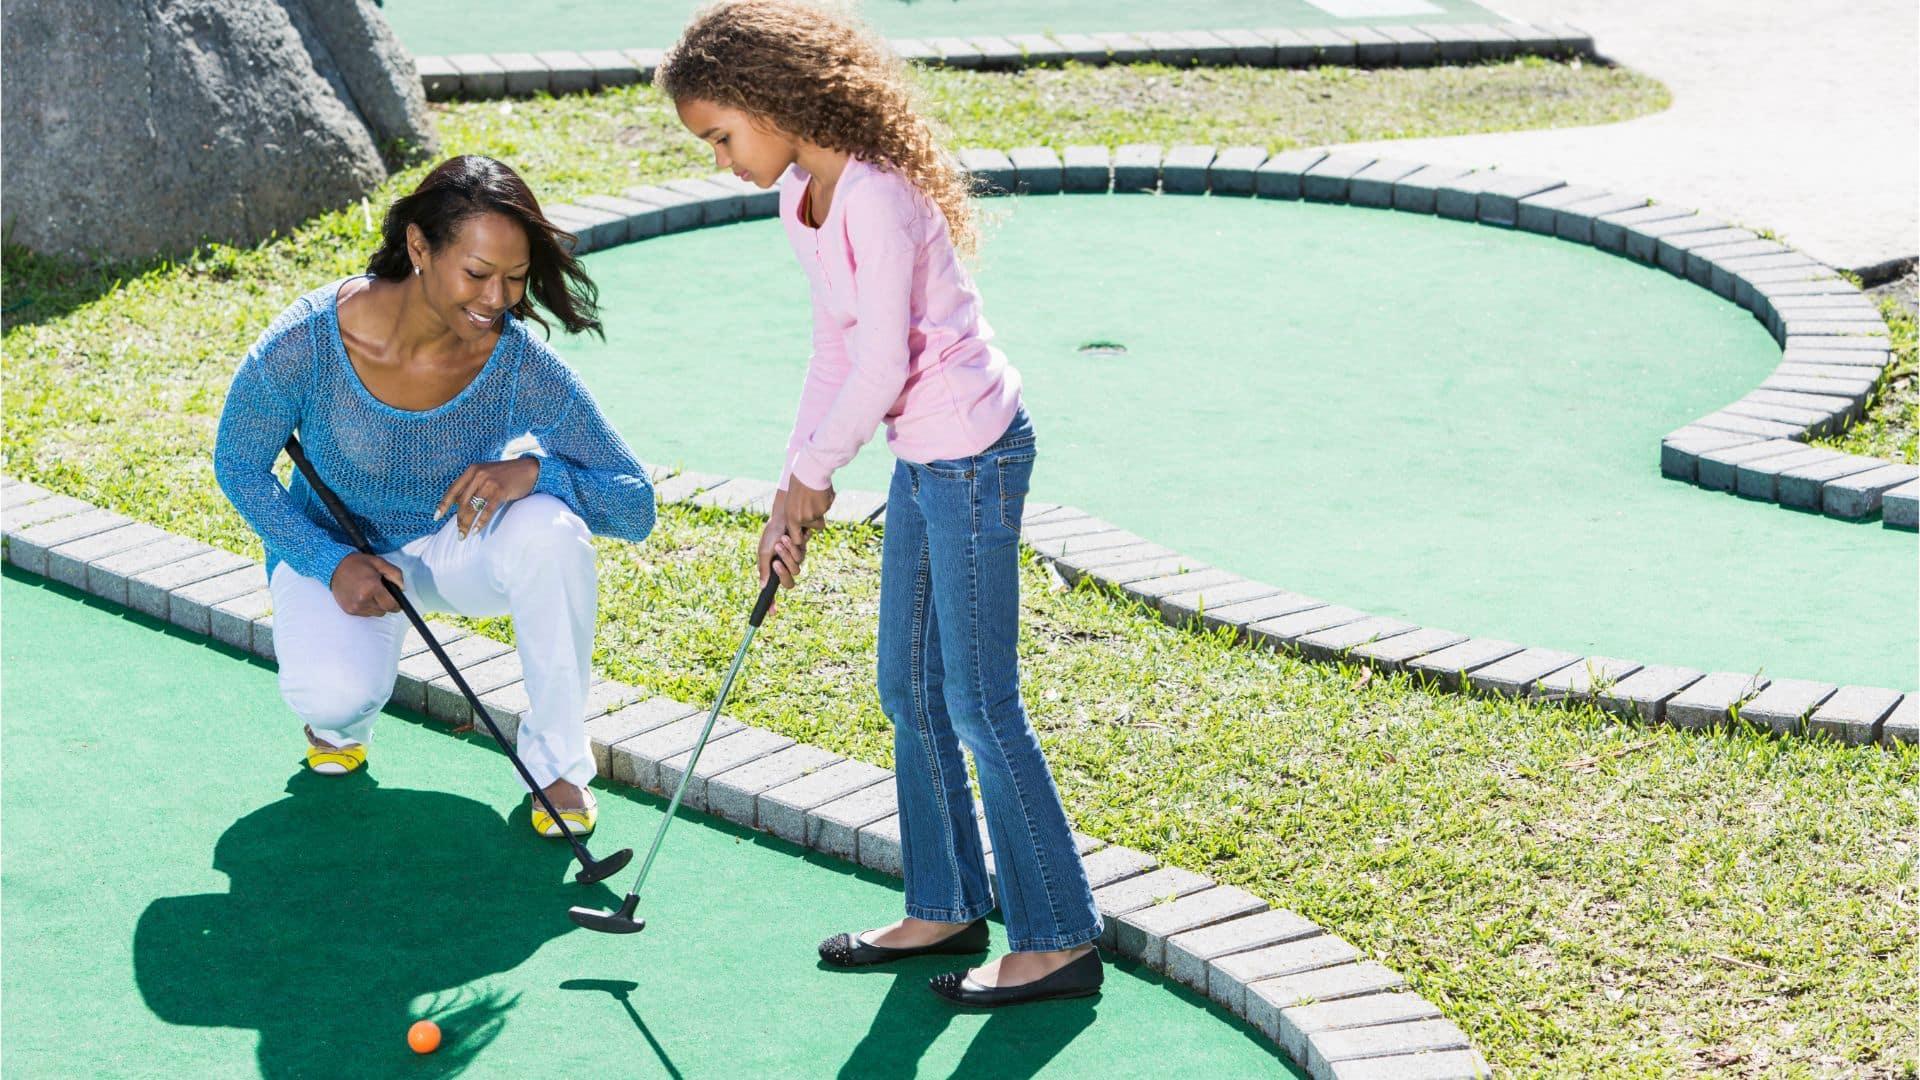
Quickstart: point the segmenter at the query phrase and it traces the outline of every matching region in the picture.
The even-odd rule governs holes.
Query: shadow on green
[[[134,969],[139,992],[156,1015],[173,1024],[247,1028],[259,1031],[258,1062],[262,1075],[445,1076],[457,1073],[495,1037],[519,996],[469,988],[477,980],[514,969],[547,942],[572,929],[563,912],[572,903],[608,904],[614,895],[604,884],[584,892],[566,876],[571,855],[480,802],[443,792],[383,788],[365,771],[340,779],[301,772],[286,784],[289,796],[247,815],[228,828],[215,846],[213,866],[231,879],[228,893],[159,898],[143,912],[134,935]],[[433,1018],[444,1034],[440,1050],[422,1058],[409,1051],[404,1035],[413,1019]],[[417,1013],[413,1002],[431,996]]]

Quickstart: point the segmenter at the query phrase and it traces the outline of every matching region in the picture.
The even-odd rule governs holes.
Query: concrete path
[[[1818,260],[1861,273],[1871,285],[1894,275],[1920,251],[1920,138],[1920,89],[1914,74],[1920,12],[1910,0],[1674,0],[1658,4],[1623,4],[1615,0],[1495,0],[1501,13],[1530,23],[1559,18],[1593,34],[1601,55],[1666,82],[1674,94],[1671,110],[1613,126],[1361,143],[1366,152],[1423,161],[1444,161],[1566,179],[1691,205],[1750,227],[1768,228]]]

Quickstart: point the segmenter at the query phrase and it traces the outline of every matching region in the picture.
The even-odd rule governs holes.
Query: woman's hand
[[[784,509],[788,535],[804,547],[806,533],[823,528],[825,524],[824,515],[834,502],[835,492],[830,482],[825,489],[813,489],[789,475]]]
[[[398,602],[383,584],[383,579],[399,587],[404,587],[402,572],[392,564],[376,556],[363,553],[353,553],[344,558],[336,569],[330,583],[330,588],[338,606],[347,614],[366,617],[376,617],[401,610]]]
[[[797,545],[789,534],[781,498],[776,497],[776,504],[760,536],[757,559],[758,581],[764,586],[770,572],[777,574],[783,588],[789,589],[794,586],[806,555],[805,533]],[[771,615],[778,607],[777,593],[775,603],[768,609]]]
[[[472,465],[446,491],[434,515],[436,521],[450,510],[456,511],[460,534],[463,538],[481,529],[508,505],[532,492],[539,473],[540,463],[538,457],[526,456],[507,461],[484,462]]]

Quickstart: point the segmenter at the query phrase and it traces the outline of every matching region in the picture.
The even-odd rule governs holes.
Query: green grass
[[[1878,457],[1911,464],[1920,462],[1920,362],[1916,355],[1916,318],[1911,311],[1892,298],[1881,299],[1881,311],[1890,330],[1893,360],[1869,401],[1865,417],[1838,434],[1808,440],[1815,444],[1851,453]]]
[[[1317,665],[1162,626],[1114,597],[1092,590],[1054,591],[1039,566],[1027,569],[1022,647],[1029,703],[1076,823],[1091,832],[1238,885],[1317,920],[1405,975],[1511,1075],[1657,1076],[1711,1066],[1746,1075],[1912,1075],[1920,1057],[1907,1016],[1915,974],[1915,754],[1617,725],[1588,710],[1466,699],[1342,666]],[[213,486],[208,452],[224,388],[245,345],[292,297],[363,262],[379,207],[420,178],[416,166],[358,206],[319,216],[291,234],[245,250],[215,246],[180,261],[90,268],[5,251],[4,470],[232,550],[259,555],[258,543]],[[921,76],[933,108],[963,143],[1302,143],[1620,119],[1665,105],[1659,86],[1622,70],[1528,62],[1468,69],[1285,72],[1071,69],[1005,77],[940,72]],[[707,700],[740,632],[753,585],[746,572],[754,521],[670,506],[646,545],[602,542],[603,606],[597,661],[607,674],[695,703]],[[728,710],[737,717],[884,766],[892,744],[871,685],[878,534],[845,528],[818,540],[805,584],[770,625]],[[709,165],[650,90],[596,97],[436,108],[444,152],[492,152],[516,163],[548,202],[689,173]]]

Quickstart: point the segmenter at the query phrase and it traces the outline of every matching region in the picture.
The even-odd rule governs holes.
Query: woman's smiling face
[[[716,164],[763,189],[772,187],[797,158],[798,148],[795,140],[744,111],[698,99],[687,99],[676,103],[678,114],[685,128],[713,147]]]
[[[499,329],[502,314],[521,303],[530,266],[530,244],[522,225],[503,214],[489,211],[470,217],[459,225],[452,239],[439,253],[430,252],[418,228],[409,226],[409,244],[428,303],[460,339],[476,343]]]

